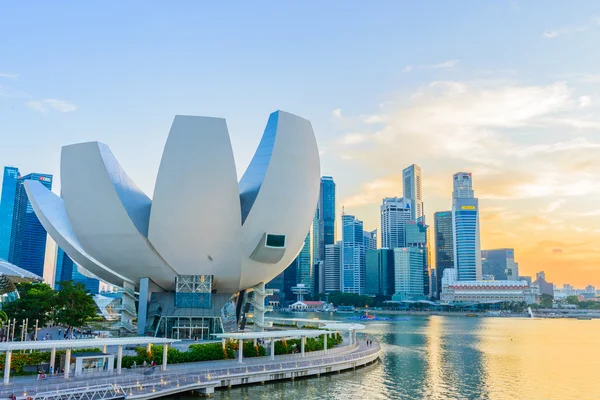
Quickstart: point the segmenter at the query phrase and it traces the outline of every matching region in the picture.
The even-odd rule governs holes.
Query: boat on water
[[[474,313],[468,313],[464,315],[467,317],[478,317],[478,314]]]
[[[586,316],[578,316],[577,319],[580,320],[592,320],[592,317]]]
[[[354,313],[355,311],[355,307],[353,306],[338,306],[337,310],[335,311],[338,313]]]

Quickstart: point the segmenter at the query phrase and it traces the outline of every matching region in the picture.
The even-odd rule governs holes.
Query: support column
[[[243,339],[239,339],[238,344],[238,353],[239,363],[242,363],[243,361]]]
[[[143,336],[145,332],[148,304],[150,296],[149,287],[149,278],[140,278],[139,288],[138,307],[138,312],[137,333],[139,336]]]
[[[56,348],[52,348],[51,350],[50,365],[52,369],[52,372],[55,373],[57,372],[55,368],[56,354]]]
[[[301,357],[304,357],[305,355],[305,346],[306,338],[307,337],[303,336],[301,338]]]
[[[123,352],[122,345],[120,345],[118,346],[117,357],[117,374],[121,374],[122,364],[122,358]]]
[[[103,347],[103,353],[107,353],[107,347],[105,344]]]
[[[65,357],[64,377],[66,379],[70,378],[69,377],[70,369],[71,349],[67,347]]]
[[[162,367],[162,371],[166,371],[167,369],[168,351],[168,344],[166,343],[164,343],[163,348],[163,354]]]
[[[275,341],[272,337],[271,340],[271,350],[270,348],[271,354],[271,360],[274,360],[275,354]]]
[[[222,347],[224,351],[226,348],[226,339],[224,338],[222,338]]]
[[[257,345],[257,339],[255,338],[254,337],[253,342],[254,347],[258,346]]]
[[[327,340],[328,334],[324,334],[324,350],[327,350]]]
[[[148,343],[146,347],[146,353],[150,353],[151,349],[151,343]]]
[[[12,351],[8,350],[6,353],[5,363],[4,378],[4,383],[5,385],[9,384],[10,372],[12,355]]]

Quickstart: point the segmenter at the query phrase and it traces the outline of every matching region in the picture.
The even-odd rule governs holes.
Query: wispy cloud
[[[437,64],[427,65],[417,65],[415,66],[411,65],[407,65],[402,71],[403,73],[407,73],[413,70],[426,69],[433,69],[452,68],[459,64],[459,60],[446,60],[448,61],[444,61]]]
[[[45,113],[49,111],[54,110],[61,112],[72,112],[77,110],[77,106],[69,102],[63,100],[51,99],[47,99],[40,101],[31,101],[26,103],[27,106],[37,111]]]
[[[0,78],[14,79],[18,79],[19,75],[18,74],[10,73],[4,73],[0,72]]]
[[[576,26],[568,26],[543,32],[542,36],[548,39],[554,39],[560,36],[570,35],[585,32],[595,27],[600,26],[600,17],[593,17],[583,24]]]

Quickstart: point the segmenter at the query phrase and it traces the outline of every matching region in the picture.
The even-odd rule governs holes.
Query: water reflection
[[[435,400],[458,399],[600,399],[600,356],[600,320],[589,321],[451,317],[432,316],[428,317],[411,317],[405,320],[366,323],[366,333],[382,342],[383,354],[380,363],[355,371],[309,379],[218,391],[213,397],[219,399],[286,399],[341,399],[428,399]],[[316,317],[321,315],[306,314],[301,316]]]

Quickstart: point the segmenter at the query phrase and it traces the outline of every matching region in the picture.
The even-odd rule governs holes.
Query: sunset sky
[[[475,193],[481,204],[482,248],[514,247],[521,274],[530,276],[543,269],[551,282],[600,286],[600,2],[592,0],[568,4],[563,1],[431,2],[247,2],[235,4],[218,2],[4,2],[0,7],[0,164],[18,166],[22,173],[39,172],[58,174],[61,145],[98,139],[109,145],[130,176],[151,195],[164,143],[175,113],[227,117],[240,177],[255,151],[270,112],[280,108],[311,120],[319,143],[323,175],[333,175],[338,188],[338,207],[364,220],[366,229],[379,228],[379,206],[384,196],[402,196],[401,171],[414,162],[423,168],[425,211],[431,224],[434,212],[450,209],[453,172],[473,172]]]

